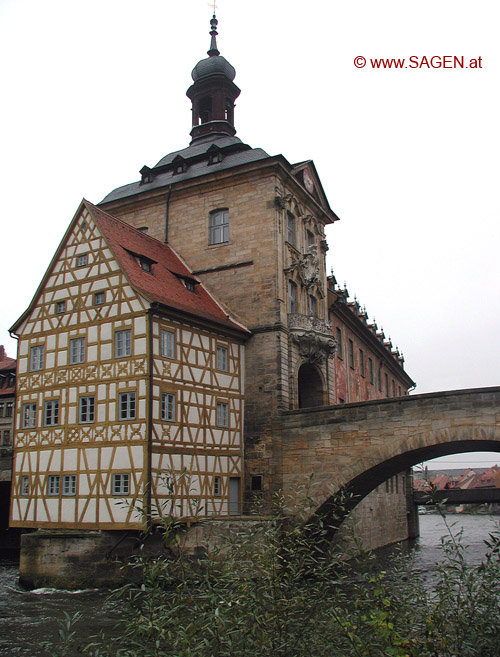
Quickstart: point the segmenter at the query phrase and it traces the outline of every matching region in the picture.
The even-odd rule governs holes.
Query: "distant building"
[[[13,441],[15,413],[16,379],[16,360],[7,356],[4,346],[0,346],[0,529],[6,528],[8,523],[12,468]]]

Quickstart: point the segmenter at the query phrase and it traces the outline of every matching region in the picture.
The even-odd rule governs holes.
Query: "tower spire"
[[[211,57],[220,55],[217,45],[216,38],[218,34],[217,29],[218,21],[216,17],[215,10],[215,4],[214,7],[214,13],[212,18],[210,22],[211,28],[210,32],[211,38],[210,48],[206,53]]]
[[[236,132],[234,125],[234,114],[235,100],[239,95],[241,90],[233,83],[236,73],[234,67],[221,55],[217,47],[217,21],[214,2],[212,6],[214,11],[213,16],[210,22],[211,28],[210,33],[211,39],[210,48],[207,52],[208,57],[198,62],[192,72],[193,83],[186,92],[192,103],[192,117],[191,144],[201,139],[216,139],[222,137],[233,137]]]

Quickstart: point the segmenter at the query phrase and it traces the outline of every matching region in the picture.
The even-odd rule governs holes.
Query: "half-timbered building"
[[[172,511],[185,517],[239,513],[241,491],[244,342],[249,332],[227,314],[169,246],[133,228],[83,200],[29,308],[13,328],[19,338],[18,409],[11,520],[11,526],[94,529],[142,528],[145,521]]]

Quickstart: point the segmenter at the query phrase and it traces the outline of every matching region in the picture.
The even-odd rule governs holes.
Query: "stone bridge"
[[[470,451],[500,451],[500,387],[450,391],[408,396],[399,398],[292,411],[283,414],[276,423],[273,456],[273,469],[277,473],[276,486],[293,498],[312,473],[315,481],[312,492],[319,513],[328,513],[333,507],[332,493],[347,487],[355,496],[349,511],[364,497],[388,478],[421,462],[435,457]]]

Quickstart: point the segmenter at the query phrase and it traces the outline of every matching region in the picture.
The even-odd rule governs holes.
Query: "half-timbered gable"
[[[138,509],[157,516],[162,507],[181,515],[229,513],[229,477],[241,477],[243,390],[242,375],[243,343],[248,331],[232,320],[170,248],[84,201],[76,214],[28,310],[13,328],[19,337],[19,390],[11,525],[116,529],[142,526],[145,519]]]

